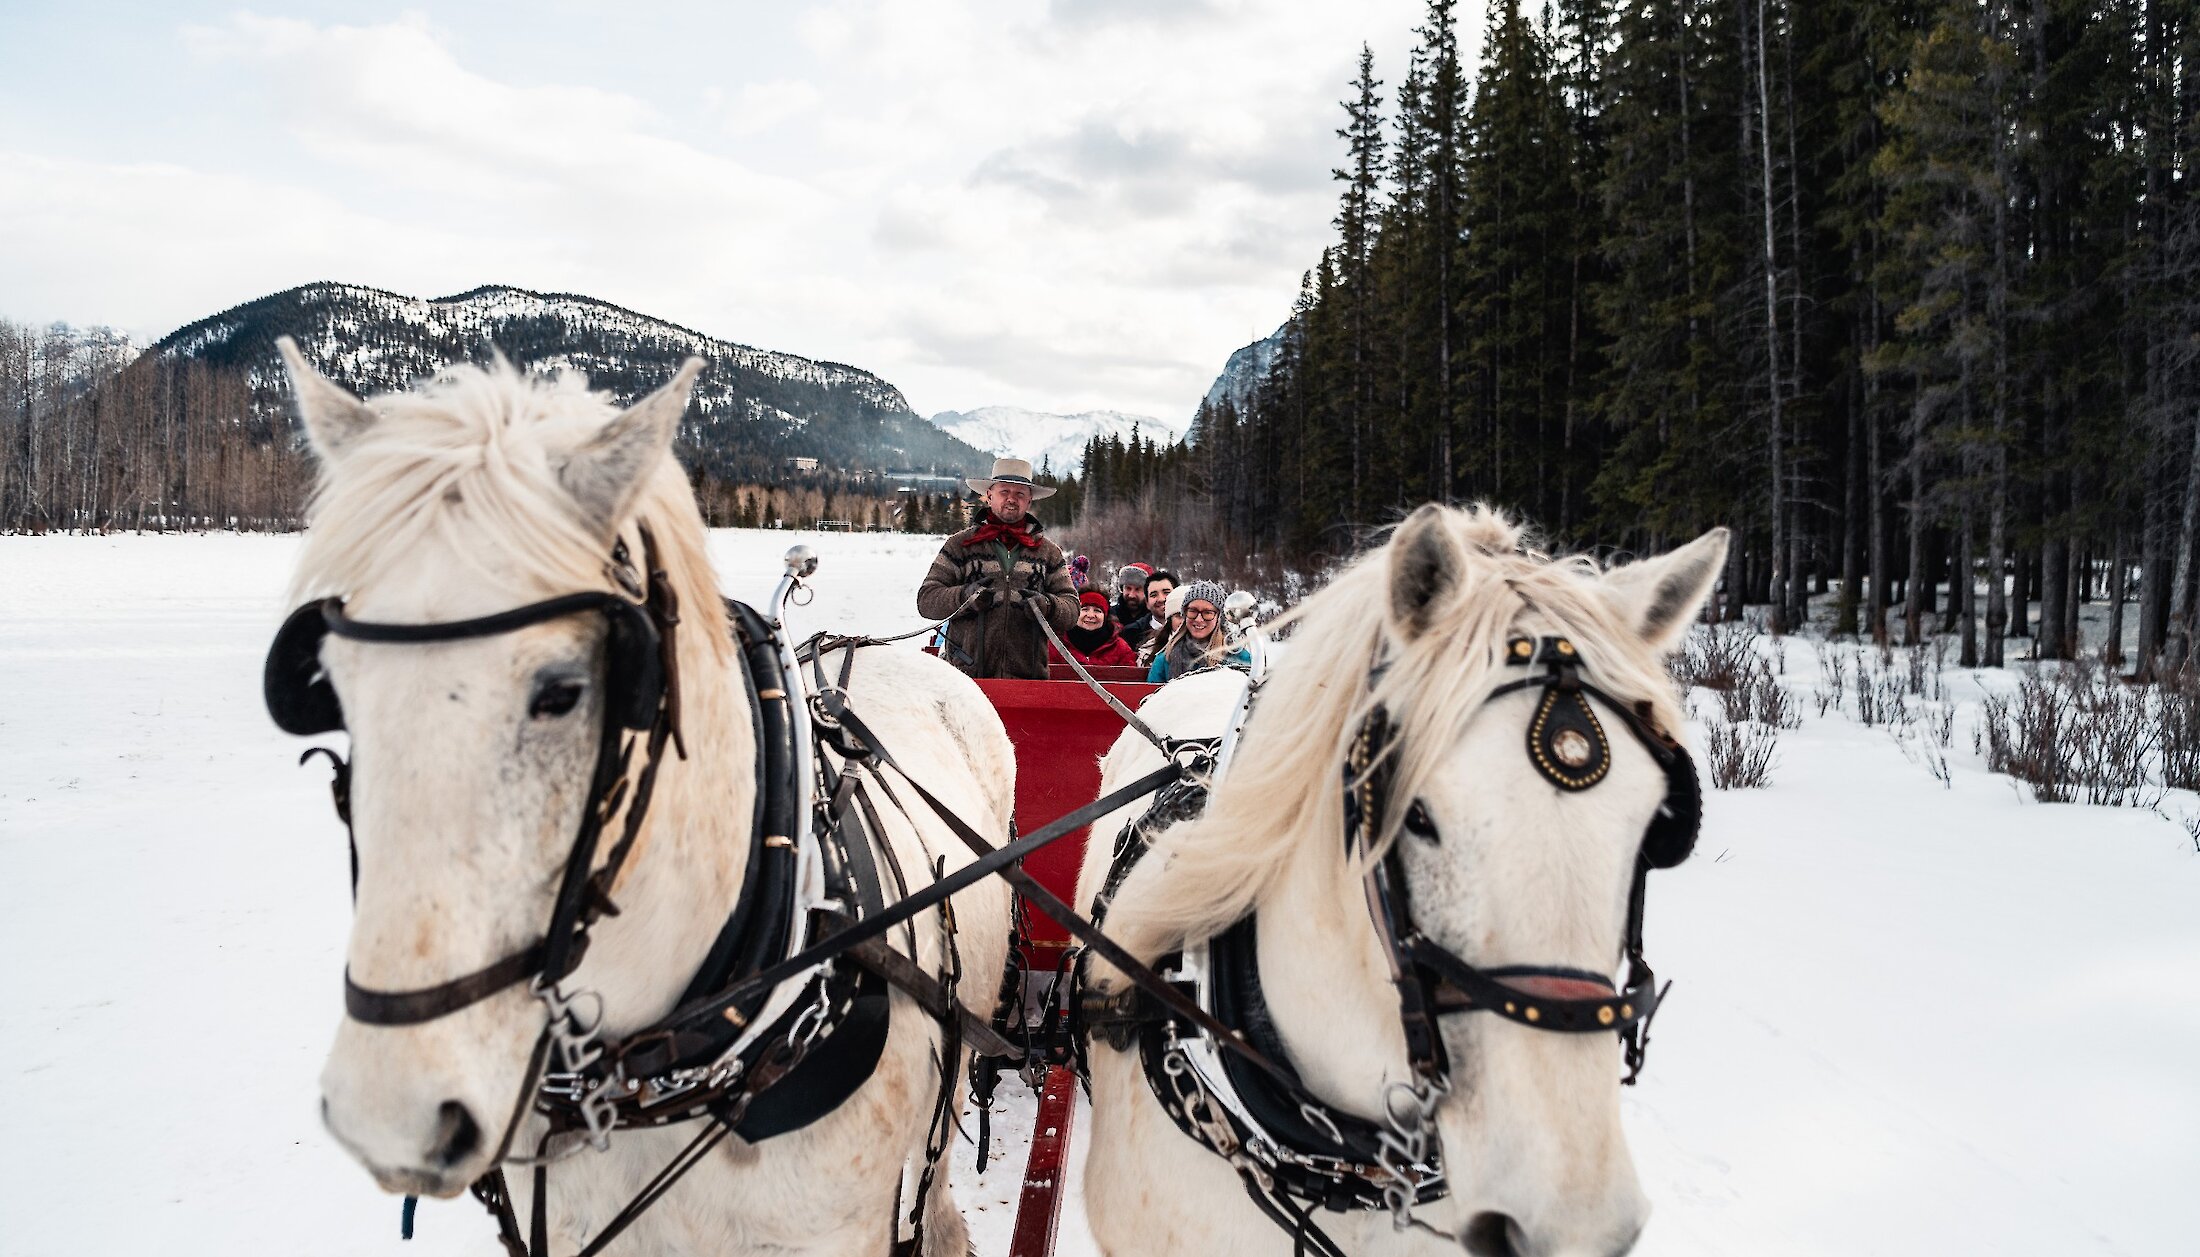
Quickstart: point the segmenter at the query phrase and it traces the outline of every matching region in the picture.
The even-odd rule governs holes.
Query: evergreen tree
[[[1461,326],[1473,443],[1462,463],[1463,486],[1470,494],[1516,505],[1541,520],[1558,515],[1555,490],[1566,471],[1555,458],[1568,400],[1571,339],[1569,325],[1576,269],[1570,223],[1573,211],[1571,181],[1556,177],[1573,159],[1574,133],[1544,37],[1522,13],[1518,0],[1505,0],[1492,12],[1477,89],[1465,130],[1466,185],[1472,192],[1462,212]]]
[[[1340,233],[1337,254],[1338,284],[1347,307],[1351,355],[1345,397],[1349,450],[1349,472],[1346,506],[1349,517],[1358,518],[1362,510],[1368,426],[1374,414],[1375,397],[1372,349],[1375,291],[1372,268],[1383,161],[1382,119],[1371,50],[1363,44],[1352,98],[1344,102],[1348,123],[1336,133],[1347,143],[1347,165],[1331,172],[1345,187],[1335,225]]]
[[[1741,275],[1740,159],[1719,124],[1739,108],[1740,90],[1732,7],[1712,0],[1644,0],[1621,11],[1608,67],[1610,106],[1605,125],[1608,156],[1602,197],[1609,230],[1603,249],[1608,278],[1594,291],[1594,309],[1610,340],[1596,408],[1614,442],[1594,485],[1604,528],[1616,540],[1650,544],[1692,534],[1715,522],[1736,522],[1741,383],[1721,310]]]

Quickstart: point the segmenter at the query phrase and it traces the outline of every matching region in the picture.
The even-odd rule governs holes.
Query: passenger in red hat
[[[1122,637],[1109,614],[1110,604],[1107,594],[1095,589],[1086,589],[1079,597],[1077,623],[1063,634],[1063,641],[1077,661],[1087,666],[1136,666],[1137,653]],[[1064,661],[1051,642],[1048,649],[1050,663]]]

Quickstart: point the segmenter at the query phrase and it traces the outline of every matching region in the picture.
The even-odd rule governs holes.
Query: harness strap
[[[732,1126],[720,1118],[712,1118],[704,1127],[601,1231],[576,1253],[573,1257],[595,1257],[698,1164],[731,1132]],[[550,1257],[543,1221],[546,1195],[546,1164],[537,1164],[535,1171],[535,1197],[533,1205],[537,1228],[531,1257]]]
[[[913,1228],[907,1247],[911,1257],[919,1257],[925,1248],[926,1209],[940,1158],[956,1126],[953,1115],[954,1085],[960,1073],[963,1028],[967,1015],[955,993],[963,973],[956,941],[957,927],[951,900],[941,904],[940,922],[945,963],[942,987],[943,1000],[965,1016],[940,1016],[941,1040],[938,1049],[939,1084],[927,1133],[924,1159],[908,1219]],[[932,872],[936,881],[945,871],[945,857],[936,858]]]
[[[949,996],[946,986],[908,957],[874,936],[857,943],[843,953],[851,960],[902,990],[936,1020],[960,1022],[963,1034],[982,1056],[1014,1056],[1017,1049],[985,1022]],[[830,938],[856,924],[837,914],[823,913],[820,918],[837,926]]]
[[[1452,1002],[1443,1011],[1487,1011],[1534,1029],[1565,1033],[1624,1032],[1649,1018],[1661,998],[1653,979],[1645,978],[1606,998],[1548,998],[1498,980],[1501,976],[1550,977],[1612,989],[1608,978],[1575,970],[1527,966],[1482,971],[1417,933],[1406,941],[1406,951],[1414,963],[1434,973],[1444,985],[1454,989],[1462,1002]]]
[[[430,643],[495,636],[552,619],[591,610],[622,611],[635,605],[629,600],[609,590],[578,592],[468,620],[427,623],[396,623],[354,620],[342,611],[342,599],[332,598],[322,601],[322,615],[330,633],[358,641],[382,643]]]
[[[1093,677],[1057,634],[1044,611],[1035,603],[1027,603],[1048,640],[1086,686],[1096,694],[1134,730],[1167,756],[1171,753],[1168,743],[1127,706],[1118,699]]]
[[[740,980],[717,995],[690,1004],[666,1019],[669,1026],[704,1022],[753,993],[807,971],[846,952],[866,938],[874,938],[977,883],[1016,864],[1019,860],[1130,800],[1178,777],[1182,770],[1170,764],[1068,814],[1032,834],[995,850],[844,932],[831,935],[783,961]],[[915,790],[948,821],[954,815],[911,778]]]
[[[402,991],[373,990],[354,983],[347,966],[344,977],[345,1010],[352,1019],[369,1025],[400,1026],[426,1023],[470,1005],[545,971],[548,948],[546,940],[466,975],[431,987]],[[587,951],[587,935],[582,936],[568,954],[570,963],[577,966]]]
[[[996,849],[904,769],[886,752],[874,733],[852,712],[841,712],[841,722],[883,762],[893,767],[949,828],[981,857],[962,873],[988,865],[1075,938],[1123,972],[1126,978],[1175,1014],[1188,1020],[1279,1081],[1294,1082],[1290,1072],[1273,1062],[1161,976],[1135,958],[1021,867],[1020,858],[1005,862],[999,858],[1026,846],[1030,838]],[[1128,800],[1179,777],[1186,771],[1176,761],[1058,820],[1041,832],[1057,829],[1074,817],[1081,826]]]

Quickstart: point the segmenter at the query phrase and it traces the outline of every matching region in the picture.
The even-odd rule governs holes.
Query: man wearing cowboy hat
[[[1048,616],[1059,633],[1075,627],[1079,599],[1060,548],[1041,535],[1043,524],[1028,512],[1033,501],[1053,495],[1054,488],[1035,485],[1028,460],[998,458],[990,476],[965,482],[985,499],[974,526],[947,538],[917,593],[918,614],[948,621],[943,657],[973,677],[1047,678],[1046,636],[1033,617],[1035,610]]]

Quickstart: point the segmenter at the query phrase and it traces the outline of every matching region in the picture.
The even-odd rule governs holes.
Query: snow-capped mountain
[[[485,361],[496,350],[527,370],[575,369],[624,405],[661,385],[690,354],[711,363],[698,382],[681,432],[691,466],[732,478],[771,478],[788,457],[813,457],[832,469],[938,468],[944,471],[983,471],[984,455],[923,422],[893,385],[862,369],[722,341],[684,327],[583,296],[490,286],[430,301],[355,285],[316,283],[263,297],[174,331],[151,351],[164,357],[244,370],[257,391],[287,394],[287,382],[273,344],[277,337],[290,334],[316,368],[360,394],[401,389],[452,361]]]
[[[1268,337],[1245,346],[1232,353],[1203,400],[1204,405],[1215,405],[1227,399],[1241,412],[1249,403],[1254,388],[1266,375],[1281,350],[1288,322]]]
[[[1023,458],[1058,475],[1080,474],[1085,445],[1094,437],[1114,436],[1127,441],[1136,433],[1166,446],[1184,438],[1192,420],[1172,421],[1108,410],[1063,414],[1034,411],[1012,406],[988,406],[965,412],[945,411],[931,416],[930,423],[963,442],[998,455]]]

